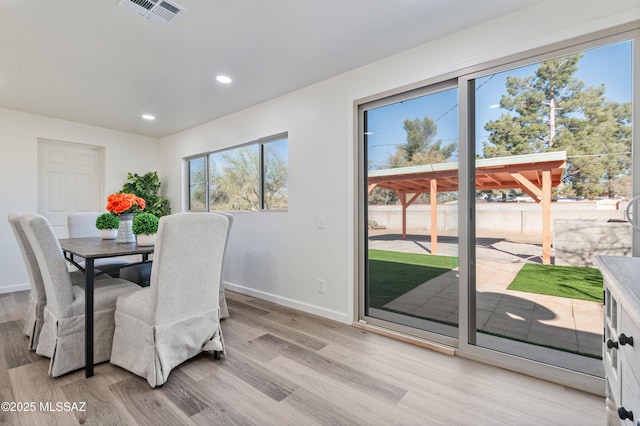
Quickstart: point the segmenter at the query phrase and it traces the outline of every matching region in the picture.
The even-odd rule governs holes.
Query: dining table
[[[103,239],[99,237],[92,237],[88,238],[72,238],[58,239],[66,259],[75,266],[84,271],[85,279],[85,377],[92,377],[94,373],[94,293],[95,265],[95,259],[134,255],[141,255],[143,261],[147,261],[149,256],[154,250],[154,246],[141,246],[134,242],[124,243],[118,242],[114,239]],[[77,262],[84,259],[84,268]]]

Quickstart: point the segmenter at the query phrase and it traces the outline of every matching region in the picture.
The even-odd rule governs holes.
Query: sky
[[[406,132],[403,128],[404,119],[429,117],[437,122],[438,130],[435,140],[441,139],[445,144],[457,141],[457,122],[458,116],[456,88],[433,94],[373,109],[368,111],[368,156],[370,168],[377,169],[377,165],[383,163],[389,155],[395,152],[398,145],[406,142]],[[585,83],[587,87],[605,84],[605,99],[622,103],[631,101],[632,91],[632,50],[631,41],[626,41],[585,51],[583,56],[578,63],[578,70],[574,76]],[[506,92],[505,85],[507,76],[527,77],[533,75],[539,64],[538,63],[485,77],[476,80],[476,120],[478,124],[476,131],[476,152],[482,153],[482,142],[487,140],[487,133],[484,129],[484,124],[488,121],[498,119],[502,113],[509,112],[499,108],[500,97]]]

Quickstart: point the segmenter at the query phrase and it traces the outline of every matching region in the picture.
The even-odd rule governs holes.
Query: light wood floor
[[[96,365],[94,378],[86,379],[82,370],[57,378],[47,376],[48,360],[27,350],[27,338],[21,333],[28,292],[0,295],[0,402],[35,403],[34,412],[0,412],[0,424],[21,425],[48,425],[99,424],[122,425],[424,425],[603,425],[605,421],[603,398],[458,357],[449,356],[236,293],[227,292],[231,316],[222,322],[227,351],[227,357],[216,362],[208,353],[199,356],[174,369],[163,388],[151,389],[145,380],[107,363]],[[86,412],[50,411],[59,403],[86,403]],[[39,404],[52,402],[47,412]]]

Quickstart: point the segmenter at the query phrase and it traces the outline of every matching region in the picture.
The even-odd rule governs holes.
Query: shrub
[[[96,228],[100,230],[111,229],[117,229],[119,226],[119,220],[118,216],[112,213],[104,213],[97,217],[96,222]]]
[[[121,191],[123,193],[131,193],[145,200],[146,205],[144,211],[153,214],[158,217],[171,214],[170,202],[168,198],[160,195],[161,183],[157,172],[153,171],[142,175],[135,173],[128,173],[126,181]]]
[[[153,214],[144,212],[139,214],[135,215],[132,223],[132,229],[133,233],[137,235],[142,234],[156,234],[158,229],[159,218]]]

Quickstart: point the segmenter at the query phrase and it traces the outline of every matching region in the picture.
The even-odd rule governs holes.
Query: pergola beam
[[[536,203],[540,203],[540,201],[543,197],[543,190],[541,189],[520,173],[512,173],[510,174],[516,182],[520,184],[522,190],[530,196]]]

